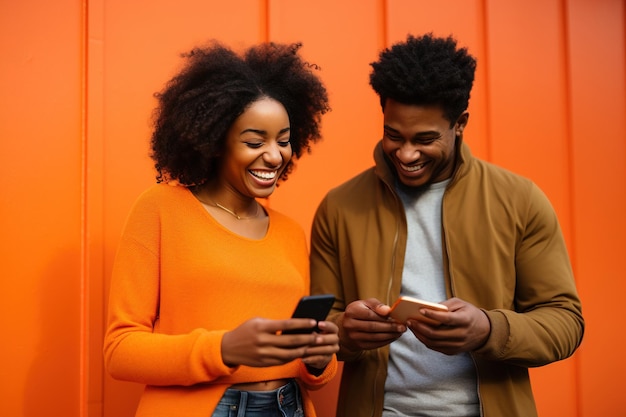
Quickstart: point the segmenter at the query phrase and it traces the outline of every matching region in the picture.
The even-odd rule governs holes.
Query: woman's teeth
[[[256,177],[257,177],[264,180],[271,180],[275,178],[277,173],[277,171],[260,171],[250,170],[249,172]]]

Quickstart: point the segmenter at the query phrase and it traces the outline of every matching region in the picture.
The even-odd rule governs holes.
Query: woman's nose
[[[278,166],[282,163],[283,159],[281,154],[280,149],[277,144],[270,144],[263,154],[263,160],[268,164],[272,166]]]

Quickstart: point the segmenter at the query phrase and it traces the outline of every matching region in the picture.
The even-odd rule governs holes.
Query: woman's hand
[[[338,327],[333,323],[329,321],[318,322],[318,331],[313,334],[315,337],[314,343],[305,348],[305,353],[302,358],[302,362],[311,368],[322,371],[328,364],[331,361],[334,354],[339,351],[339,346]],[[318,374],[317,372],[313,372],[311,373]]]
[[[281,365],[302,357],[305,363],[316,368],[326,366],[332,356],[338,349],[337,327],[333,323],[325,322],[319,322],[320,333],[283,335],[279,333],[288,329],[313,328],[316,324],[315,320],[309,319],[297,319],[275,320],[260,318],[254,318],[245,322],[236,328],[224,334],[221,345],[222,359],[227,366],[233,366],[244,365],[254,367],[264,367]]]

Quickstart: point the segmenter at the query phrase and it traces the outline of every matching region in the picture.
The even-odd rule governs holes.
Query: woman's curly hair
[[[476,69],[476,61],[465,48],[456,49],[456,40],[450,36],[446,38],[435,38],[431,33],[420,37],[408,36],[405,42],[397,43],[382,51],[377,62],[371,63],[373,70],[370,76],[370,84],[379,97],[384,112],[385,101],[389,98],[405,104],[428,105],[441,105],[445,116],[453,125],[461,114],[467,109]]]
[[[293,160],[302,156],[303,152],[309,152],[311,144],[321,138],[320,129],[321,116],[330,110],[327,92],[322,82],[312,71],[320,68],[304,61],[299,55],[300,43],[287,44],[263,43],[249,48],[240,55],[213,40],[208,46],[195,49],[181,56],[188,60],[183,69],[167,83],[162,91],[155,94],[159,104],[153,114],[154,129],[151,140],[151,154],[157,173],[157,182],[175,180],[184,185],[198,185],[215,175],[226,140],[228,130],[234,122],[253,102],[263,97],[275,99],[285,107],[290,121],[290,141],[294,155],[280,179],[285,180],[293,168]]]

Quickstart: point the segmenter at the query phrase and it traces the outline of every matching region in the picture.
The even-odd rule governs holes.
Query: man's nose
[[[405,162],[411,162],[417,160],[421,155],[421,150],[419,146],[413,143],[409,142],[404,142],[396,152],[396,156],[400,161]]]

